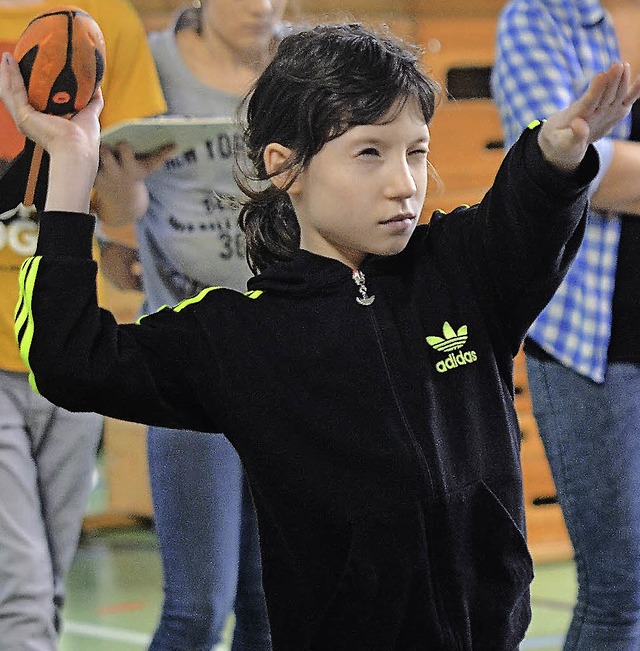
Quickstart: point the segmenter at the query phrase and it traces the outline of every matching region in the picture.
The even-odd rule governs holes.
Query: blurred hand
[[[164,162],[174,151],[174,145],[165,146],[141,157],[135,155],[130,145],[126,143],[120,143],[114,150],[102,144],[100,148],[99,168],[94,187],[95,192],[94,203],[99,218],[107,225],[118,226],[133,222],[145,212],[148,206],[148,193],[144,184],[144,179]]]
[[[640,76],[631,85],[630,81],[630,66],[626,63],[614,63],[609,70],[596,75],[583,95],[565,109],[549,116],[540,131],[538,141],[545,158],[560,171],[570,173],[576,170],[585,155],[588,145],[605,136],[619,120],[628,114],[634,101],[640,97]]]
[[[129,290],[142,291],[141,269],[139,260],[138,251],[134,248],[115,242],[108,242],[101,247],[101,251],[99,264],[99,268],[104,277],[117,288],[123,290]]]

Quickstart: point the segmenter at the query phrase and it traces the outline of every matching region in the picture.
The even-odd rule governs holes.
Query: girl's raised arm
[[[87,106],[70,119],[44,114],[33,109],[28,102],[24,83],[17,64],[13,56],[5,52],[0,63],[0,97],[21,132],[28,138],[47,151],[50,157],[49,182],[45,210],[88,213],[91,189],[97,172],[100,130],[98,119],[103,106],[102,94],[99,90]]]

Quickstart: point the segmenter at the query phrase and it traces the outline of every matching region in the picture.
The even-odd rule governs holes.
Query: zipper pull
[[[360,295],[359,297],[356,297],[356,301],[360,304],[364,306],[368,306],[372,304],[375,299],[375,295],[371,296],[368,296],[368,291],[365,284],[365,277],[362,271],[354,269],[352,272],[352,277],[358,288]]]

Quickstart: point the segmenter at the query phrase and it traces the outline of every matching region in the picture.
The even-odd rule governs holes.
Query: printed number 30
[[[221,258],[227,260],[235,256],[241,258],[245,259],[245,242],[243,233],[238,233],[234,236],[227,233],[222,233],[220,236],[224,247],[220,255]]]

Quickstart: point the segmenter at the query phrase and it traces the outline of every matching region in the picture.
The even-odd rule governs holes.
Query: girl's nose
[[[408,198],[414,195],[418,189],[410,167],[406,160],[404,160],[396,166],[393,173],[390,177],[388,183],[388,193],[391,198]]]

